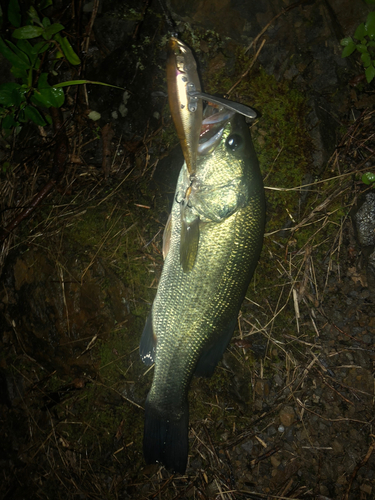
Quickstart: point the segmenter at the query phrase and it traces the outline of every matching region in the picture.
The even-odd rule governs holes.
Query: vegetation
[[[0,85],[0,127],[7,133],[29,120],[40,126],[44,126],[52,122],[50,115],[40,109],[54,107],[59,108],[64,104],[65,96],[62,88],[77,84],[94,83],[102,85],[111,86],[100,82],[90,82],[86,80],[74,80],[57,83],[51,86],[48,81],[52,76],[57,77],[56,65],[63,58],[71,65],[76,66],[81,64],[80,59],[72,47],[67,36],[63,36],[64,26],[59,23],[52,23],[48,17],[40,15],[35,7],[31,6],[26,14],[25,25],[21,26],[22,18],[18,0],[10,0],[8,8],[8,19],[13,28],[12,36],[17,42],[0,38],[0,53],[12,64],[11,72],[18,82],[8,82]],[[43,0],[37,8],[41,12],[52,4],[52,0]]]
[[[342,38],[341,45],[343,46],[342,57],[349,57],[356,49],[361,55],[361,59],[363,66],[365,69],[365,74],[367,82],[370,83],[375,77],[375,12],[368,13],[368,15],[365,23],[361,23],[357,28],[354,34],[354,41],[352,37]],[[369,4],[375,4],[375,0],[365,0]]]

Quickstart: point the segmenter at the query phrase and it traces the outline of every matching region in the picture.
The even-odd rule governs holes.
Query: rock
[[[336,455],[340,455],[343,453],[344,449],[343,445],[341,444],[343,443],[336,439],[335,439],[332,444],[333,451]]]
[[[290,426],[294,423],[295,419],[295,414],[294,409],[290,406],[285,406],[280,412],[280,420],[282,424],[286,427]]]
[[[270,461],[271,459],[271,463],[274,468],[280,467],[278,466],[282,463],[281,462],[278,457],[278,455],[272,455]]]
[[[249,440],[247,441],[241,445],[241,447],[246,453],[250,455],[252,454],[253,446],[253,441],[251,440]]]
[[[357,235],[358,240],[361,245],[366,247],[375,245],[375,193],[367,193],[365,196],[363,201],[356,213],[352,217],[355,227]]]
[[[369,394],[373,394],[374,390],[374,380],[372,374],[370,370],[353,368],[349,370],[348,376],[344,379],[344,383],[350,387],[366,392]]]
[[[262,397],[262,398],[266,398],[269,394],[270,389],[269,384],[270,383],[266,380],[262,379],[261,380],[257,380],[255,384],[255,390],[256,394]]]

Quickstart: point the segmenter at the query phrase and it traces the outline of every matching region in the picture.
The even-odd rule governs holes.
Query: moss
[[[131,400],[127,394],[126,388],[139,378],[141,369],[140,362],[134,369],[131,353],[137,346],[139,340],[124,327],[114,332],[106,339],[98,343],[93,353],[98,369],[98,378],[87,384],[83,391],[78,392],[74,397],[58,406],[57,410],[62,421],[58,424],[58,431],[63,434],[66,440],[71,443],[75,442],[75,447],[80,446],[81,450],[89,450],[91,459],[103,460],[104,456],[108,454],[108,449],[114,452],[130,443],[132,448],[126,453],[133,453],[137,456],[137,460],[141,463],[141,447],[143,428],[143,420],[141,416],[134,417],[137,412],[141,413],[141,409],[137,409],[126,399]],[[120,454],[117,458],[120,462],[126,459]]]

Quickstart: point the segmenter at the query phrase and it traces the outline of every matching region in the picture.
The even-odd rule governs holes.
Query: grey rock
[[[375,245],[375,193],[367,193],[365,196],[365,200],[353,217],[358,239],[360,244],[364,246],[371,246]]]

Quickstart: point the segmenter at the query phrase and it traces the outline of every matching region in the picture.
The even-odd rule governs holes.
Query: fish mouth
[[[220,108],[210,103],[205,109],[204,118],[202,122],[200,137],[197,151],[198,155],[207,155],[213,152],[220,141],[227,123],[232,119],[235,114],[235,112],[224,107]]]

